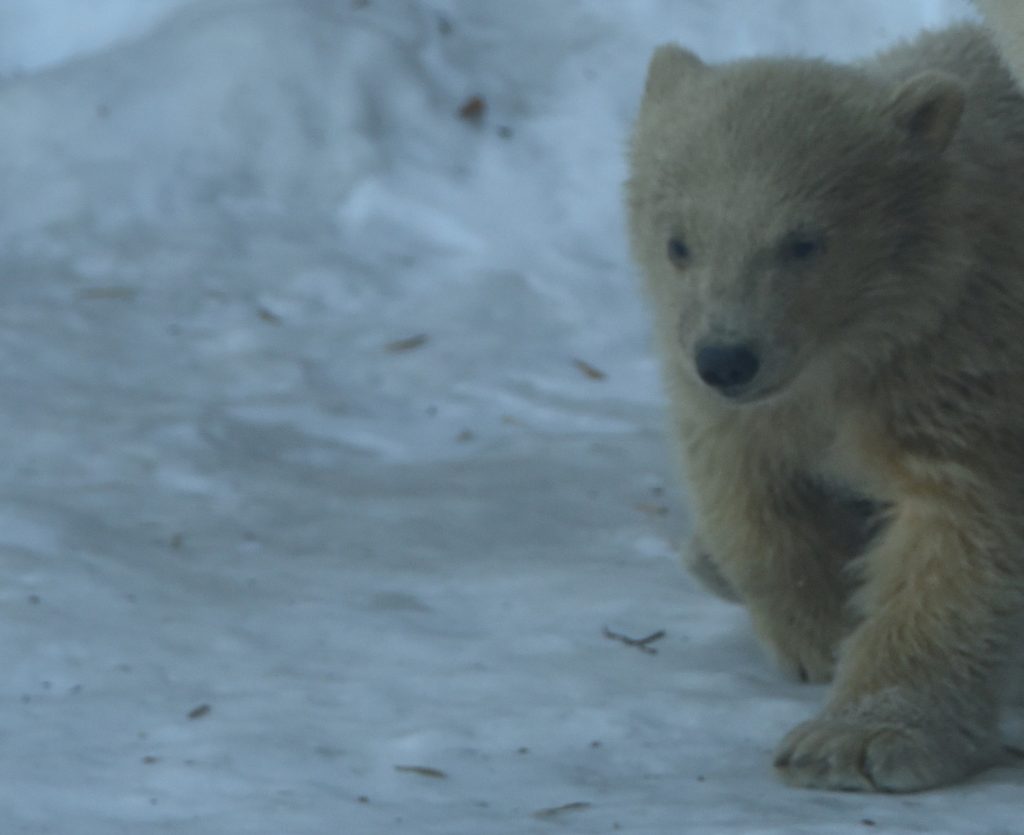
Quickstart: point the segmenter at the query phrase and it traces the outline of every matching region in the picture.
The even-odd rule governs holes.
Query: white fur
[[[663,46],[654,56],[633,142],[628,190],[632,246],[649,290],[671,409],[671,428],[694,499],[698,531],[688,561],[712,589],[746,604],[758,635],[783,668],[801,679],[835,681],[825,710],[784,738],[775,761],[781,777],[798,786],[908,792],[957,780],[991,762],[999,748],[996,731],[1001,686],[1011,664],[1024,597],[1024,184],[1024,101],[983,29],[966,25],[927,35],[854,68],[792,59],[746,61],[712,68],[678,46]],[[708,341],[756,345],[762,366],[744,391],[726,396],[700,381],[694,352]],[[1024,2],[981,2],[986,12],[1024,18]],[[1000,44],[1017,56],[1021,27],[1004,26]],[[812,239],[810,254],[794,254],[792,240]]]

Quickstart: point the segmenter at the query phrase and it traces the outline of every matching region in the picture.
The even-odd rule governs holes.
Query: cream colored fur
[[[789,59],[748,61],[711,67],[680,47],[664,46],[654,55],[632,145],[628,192],[632,248],[648,285],[671,408],[671,428],[694,499],[697,533],[686,560],[714,591],[742,600],[763,643],[790,675],[812,681],[835,680],[823,712],[785,737],[775,757],[780,776],[794,785],[851,790],[913,791],[959,780],[995,760],[1001,688],[1017,648],[1024,605],[1024,101],[983,29],[964,24],[896,48],[856,67]],[[700,380],[694,352],[708,342],[756,345],[761,365],[751,384],[726,396]],[[1018,3],[986,2],[987,13]]]

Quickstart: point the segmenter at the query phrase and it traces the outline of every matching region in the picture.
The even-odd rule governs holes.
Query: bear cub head
[[[712,67],[679,46],[661,46],[653,57],[632,142],[628,194],[632,251],[647,280],[661,341],[668,344],[670,373],[726,404],[753,404],[857,370],[869,373],[913,334],[937,327],[950,300],[956,298],[963,245],[955,220],[958,130],[965,107],[965,91],[958,79],[935,70],[895,81],[866,70],[798,59],[753,60]]]

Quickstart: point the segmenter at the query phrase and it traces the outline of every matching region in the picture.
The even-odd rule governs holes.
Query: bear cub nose
[[[749,383],[756,375],[760,366],[759,356],[750,345],[742,344],[722,345],[716,344],[697,347],[695,356],[696,368],[701,379],[707,384],[727,394],[737,390]]]

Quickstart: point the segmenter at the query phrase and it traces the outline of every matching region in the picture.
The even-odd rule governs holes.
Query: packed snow
[[[677,39],[713,61],[767,52],[855,58],[920,29],[972,13],[962,0],[235,0],[2,0],[0,7],[0,317],[3,541],[0,832],[75,835],[138,833],[509,835],[528,833],[1020,833],[1023,770],[1012,761],[964,785],[906,798],[803,792],[781,786],[769,767],[774,743],[822,701],[824,689],[787,683],[756,647],[742,611],[703,594],[679,568],[673,545],[690,524],[663,433],[662,399],[643,305],[623,237],[624,144],[653,46]]]

